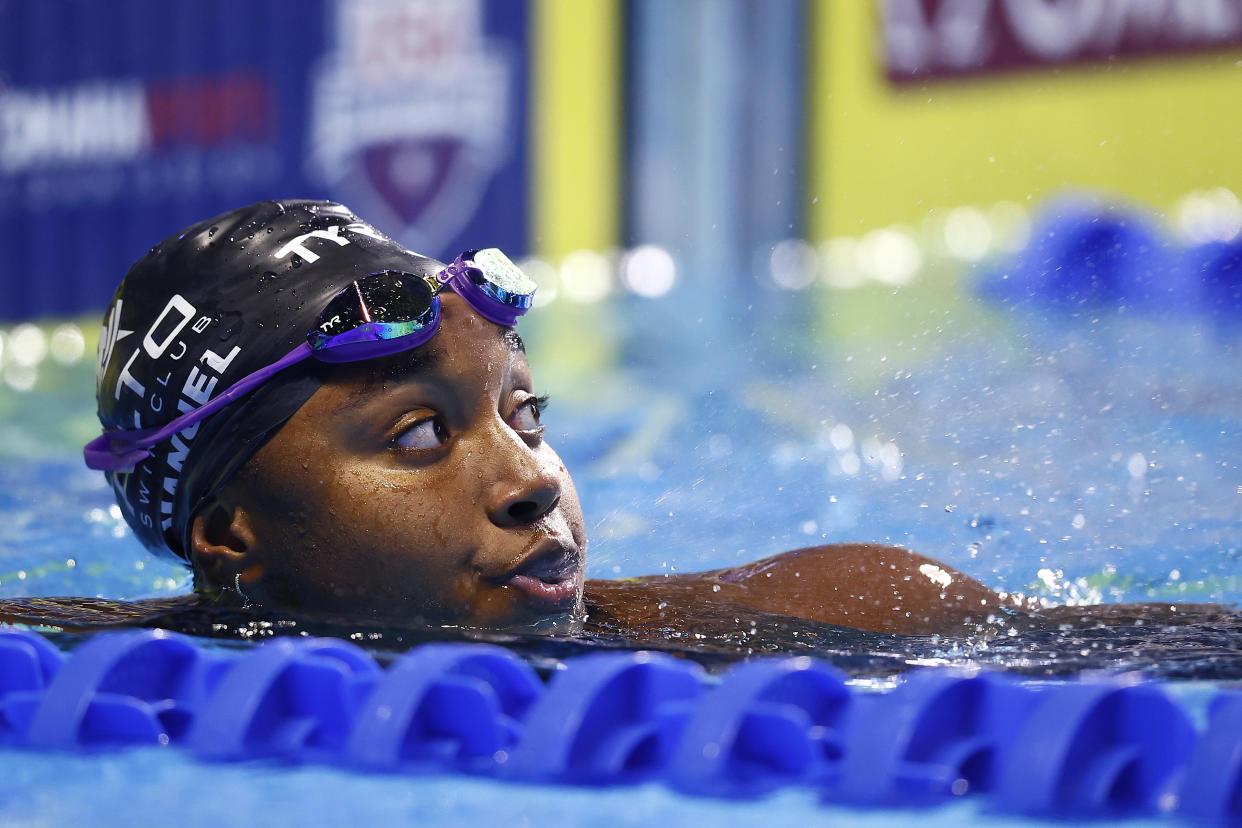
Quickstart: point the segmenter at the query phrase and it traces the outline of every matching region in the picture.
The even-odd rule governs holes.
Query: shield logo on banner
[[[331,194],[411,248],[432,255],[443,254],[445,246],[472,218],[492,177],[506,160],[512,73],[505,48],[482,39],[482,14],[477,2],[425,3],[409,0],[404,4],[338,4],[338,45],[320,64],[314,81],[308,174],[331,188]],[[375,49],[374,31],[393,32],[413,25],[424,40],[429,30],[443,30],[433,60],[425,49]],[[397,39],[399,48],[410,45],[411,37]],[[372,39],[357,36],[360,28]]]
[[[385,228],[400,228],[401,240],[407,246],[433,254],[447,244],[475,213],[489,180],[500,162],[452,136],[428,136],[390,141],[362,148],[348,168],[353,172],[338,184],[347,202]]]

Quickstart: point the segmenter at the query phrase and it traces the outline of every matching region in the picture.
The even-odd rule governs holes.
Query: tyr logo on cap
[[[312,238],[328,240],[339,246],[347,246],[351,242],[339,234],[343,231],[357,233],[379,240],[386,240],[374,228],[364,222],[355,222],[344,225],[331,225],[325,228],[317,229],[295,237],[280,248],[274,254],[277,259],[283,259],[291,253],[310,265],[322,257],[308,248],[305,244]]]

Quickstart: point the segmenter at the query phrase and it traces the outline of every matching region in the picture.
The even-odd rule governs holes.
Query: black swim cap
[[[338,203],[299,200],[261,202],[193,225],[153,248],[129,269],[105,315],[98,351],[97,386],[98,414],[105,429],[133,429],[161,425],[211,399],[241,378],[272,363],[305,342],[325,304],[353,281],[377,271],[398,270],[420,275],[437,273],[444,265],[404,249]],[[188,537],[192,515],[321,385],[315,359],[282,372],[247,396],[152,448],[151,456],[128,471],[106,473],[130,526],[148,550],[188,562]]]

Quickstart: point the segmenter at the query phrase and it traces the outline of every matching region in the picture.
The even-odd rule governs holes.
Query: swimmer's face
[[[195,519],[193,543],[198,567],[222,586],[238,585],[247,596],[305,609],[503,627],[580,613],[586,540],[579,498],[564,464],[545,441],[529,367],[517,335],[480,317],[455,295],[444,293],[442,325],[431,341],[408,354],[335,368],[330,380],[274,435],[220,495],[217,507]]]

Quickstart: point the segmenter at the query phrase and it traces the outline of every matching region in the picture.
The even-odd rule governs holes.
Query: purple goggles
[[[360,361],[399,353],[423,345],[437,332],[441,320],[439,292],[448,287],[464,299],[478,314],[500,326],[511,326],[531,308],[535,286],[498,248],[464,252],[432,278],[387,269],[357,280],[338,293],[321,311],[316,328],[307,334],[307,339],[279,360],[249,374],[201,406],[162,425],[142,429],[106,431],[84,447],[85,464],[95,470],[114,471],[128,469],[150,456],[149,448],[198,423],[253,390],[284,369],[312,357],[330,363]]]

